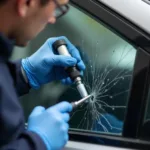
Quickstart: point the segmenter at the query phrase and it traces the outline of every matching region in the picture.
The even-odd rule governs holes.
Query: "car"
[[[65,149],[69,149],[73,148],[90,150],[91,145],[92,150],[97,149],[122,149],[150,149],[150,107],[149,98],[150,94],[149,90],[150,84],[150,6],[150,0],[85,0],[70,0],[70,11],[55,24],[55,26],[49,24],[43,32],[39,34],[37,38],[31,42],[27,48],[26,53],[22,54],[18,53],[20,49],[16,48],[14,53],[11,59],[19,58],[27,56],[37,50],[47,38],[54,36],[58,36],[62,35],[67,37],[78,49],[84,61],[86,68],[82,78],[88,92],[94,96],[86,104],[82,105],[76,110],[71,115],[69,135],[70,135],[70,140]],[[58,81],[45,85],[37,91],[32,90],[29,95],[20,98],[25,111],[26,120],[32,109],[37,105],[42,105],[47,107],[63,100],[71,102],[81,98],[75,86],[73,85],[63,85]]]

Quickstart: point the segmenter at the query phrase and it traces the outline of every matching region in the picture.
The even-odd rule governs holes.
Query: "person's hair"
[[[42,5],[48,4],[47,3],[51,0],[40,0],[41,4]],[[4,4],[6,1],[9,1],[7,0],[0,0],[0,5]]]
[[[6,2],[8,0],[0,0],[0,5]]]

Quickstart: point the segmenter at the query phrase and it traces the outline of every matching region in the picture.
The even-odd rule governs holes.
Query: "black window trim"
[[[112,136],[117,141],[121,141],[119,145],[124,147],[128,146],[131,147],[138,148],[142,147],[142,149],[150,148],[150,142],[145,140],[142,140],[140,130],[142,126],[143,122],[143,116],[145,112],[145,109],[147,101],[147,90],[150,85],[149,77],[150,77],[149,69],[150,67],[150,35],[148,34],[140,28],[128,20],[118,14],[100,2],[99,2],[95,0],[70,0],[72,5],[83,11],[97,20],[103,23],[109,28],[118,34],[123,38],[134,46],[137,50],[137,54],[135,62],[134,70],[130,95],[129,98],[124,126],[123,133],[123,137],[119,137],[114,135],[113,136],[109,135],[102,135],[104,134],[97,135],[96,133],[86,132],[82,132],[71,130],[69,131],[70,135],[70,139],[80,141],[82,141],[81,138],[85,139],[89,137],[89,135],[95,137],[100,137],[100,139],[111,139],[112,141]],[[94,143],[94,140],[88,141],[89,139],[87,140],[82,140],[84,141]],[[142,78],[143,82],[141,83],[138,81]],[[135,104],[137,105],[135,110]],[[138,96],[137,98],[137,94],[138,92]],[[143,60],[145,61],[140,61]]]
[[[103,134],[95,133],[88,131],[81,131],[69,130],[69,140],[78,142],[82,142],[96,144],[111,146],[115,147],[130,148],[146,150],[150,148],[150,142],[148,141],[137,139],[122,137],[115,135]],[[103,141],[103,143],[98,142],[100,141]]]

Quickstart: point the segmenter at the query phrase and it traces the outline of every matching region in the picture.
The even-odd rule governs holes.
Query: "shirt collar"
[[[11,56],[15,41],[14,43],[14,41],[9,39],[0,33],[0,60],[3,61],[7,61],[10,57]]]

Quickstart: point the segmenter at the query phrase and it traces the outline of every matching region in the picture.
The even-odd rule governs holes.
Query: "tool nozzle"
[[[81,96],[83,98],[87,96],[88,96],[87,90],[86,89],[83,83],[82,82],[81,77],[77,77],[75,80],[75,82],[77,89]]]
[[[92,97],[92,95],[89,95],[85,97],[78,101],[73,102],[71,103],[73,108],[74,109],[75,109],[83,103],[87,101],[88,99]]]

